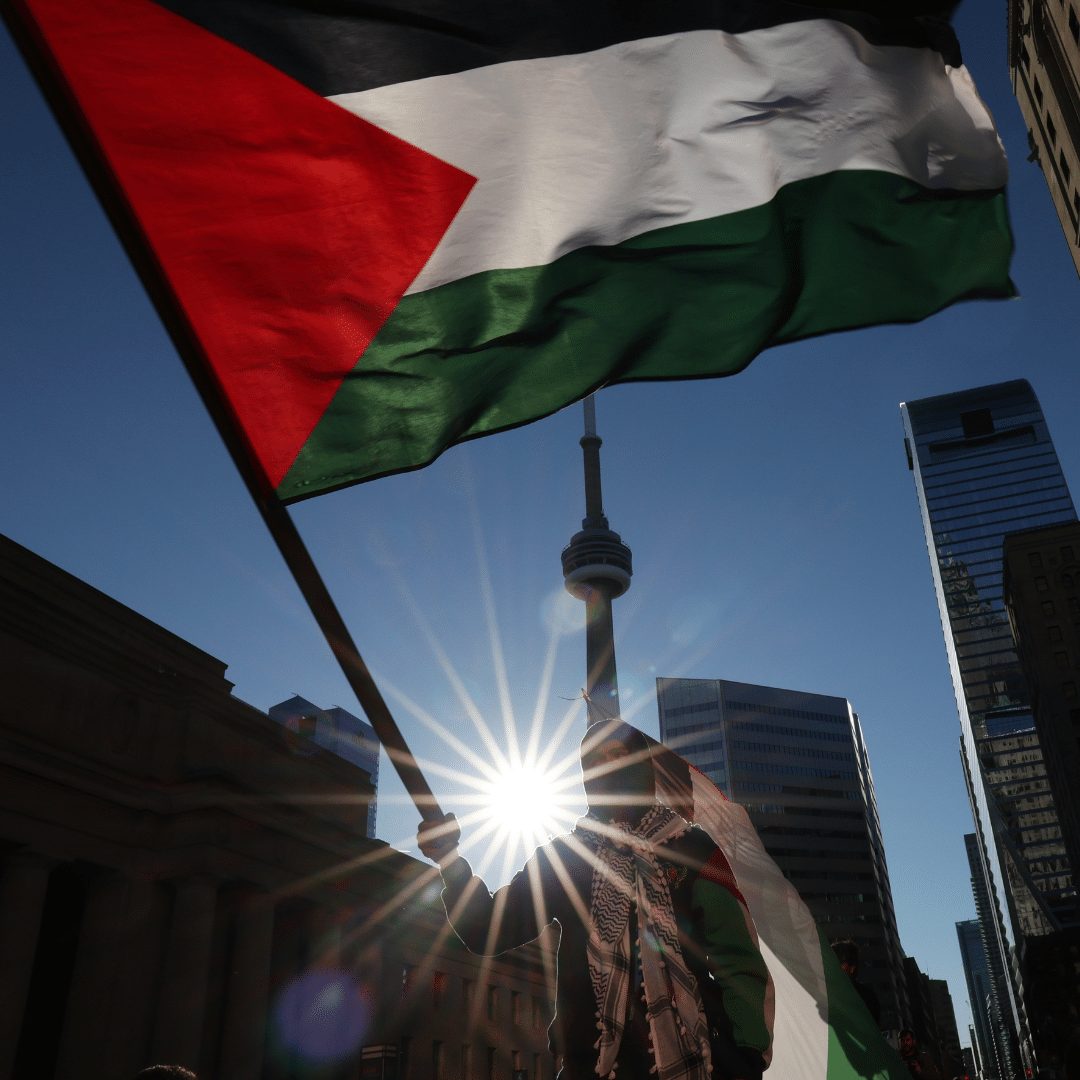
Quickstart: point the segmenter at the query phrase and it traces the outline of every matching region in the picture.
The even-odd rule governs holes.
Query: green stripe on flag
[[[685,223],[646,233],[616,246],[579,248],[548,265],[480,273],[403,299],[341,386],[277,491],[286,502],[306,498],[349,484],[428,464],[449,445],[540,419],[606,383],[735,374],[767,347],[835,330],[919,320],[960,299],[1015,296],[1008,274],[1012,243],[1002,191],[932,191],[896,174],[872,171],[840,171],[786,185],[765,205],[698,222]]]
[[[828,998],[829,1035],[827,1080],[910,1080],[910,1074],[898,1054],[879,1032],[865,1004],[846,973],[842,969],[825,936],[819,931]]]

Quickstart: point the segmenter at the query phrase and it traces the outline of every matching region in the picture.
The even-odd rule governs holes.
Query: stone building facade
[[[542,942],[491,961],[469,955],[446,927],[435,870],[365,835],[372,787],[367,773],[232,696],[226,665],[7,539],[0,537],[0,676],[5,703],[0,727],[0,1080],[128,1080],[153,1061],[185,1064],[205,1080],[285,1080],[294,1076],[359,1078],[363,1047],[377,1048],[386,1080],[509,1080],[522,1069],[526,1080],[552,1080],[554,1064],[546,1047],[553,954]]]

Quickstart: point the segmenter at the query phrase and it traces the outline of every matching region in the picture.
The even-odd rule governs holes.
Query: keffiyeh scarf
[[[612,1078],[628,1011],[633,955],[630,939],[630,903],[636,904],[642,979],[657,1080],[707,1080],[712,1070],[710,1041],[699,989],[682,956],[668,882],[658,863],[655,847],[682,834],[688,827],[687,822],[667,808],[656,804],[633,828],[627,824],[613,825],[603,834],[595,830],[594,821],[577,831],[596,858],[592,880],[591,923],[588,944],[589,969],[598,1010],[597,1072],[602,1077]],[[626,840],[612,834],[617,830]]]

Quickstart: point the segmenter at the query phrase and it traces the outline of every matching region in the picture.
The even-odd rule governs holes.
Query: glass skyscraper
[[[1015,975],[1019,967],[1016,947],[1024,937],[1045,935],[1077,921],[1076,897],[1065,856],[1030,706],[1002,599],[1002,541],[1007,533],[1076,520],[1076,513],[1037,398],[1025,379],[901,404],[908,461],[914,475],[961,725],[962,754],[977,837],[977,852],[991,905],[984,934],[988,950],[997,951],[1003,967]],[[1031,1062],[1022,1005],[1010,978],[1010,1001],[1000,1003],[1012,1011],[1028,1068]],[[1009,918],[1002,918],[999,902],[1004,897]]]
[[[366,771],[376,789],[376,795],[368,806],[366,832],[368,838],[375,838],[380,744],[374,730],[369,724],[340,707],[323,710],[298,695],[269,708],[268,715],[275,721],[311,738],[319,745]]]
[[[745,807],[766,848],[831,940],[853,938],[860,946],[860,979],[875,988],[882,1005],[882,1028],[895,1030],[906,1025],[907,1003],[903,971],[903,953],[899,943],[871,773],[859,721],[846,699],[723,680],[658,678],[657,687],[661,740],[708,776],[729,798]]]
[[[981,1072],[985,1080],[998,1080],[1001,1074],[997,1064],[997,1053],[991,1024],[992,990],[979,921],[973,919],[955,923],[956,927],[972,1016],[975,1040]]]

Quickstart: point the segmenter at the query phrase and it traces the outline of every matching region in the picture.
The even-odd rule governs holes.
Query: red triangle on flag
[[[338,107],[256,57],[148,0],[21,0],[37,26],[213,367],[223,397],[273,488],[279,483],[340,385],[429,257],[475,183],[474,177]]]

